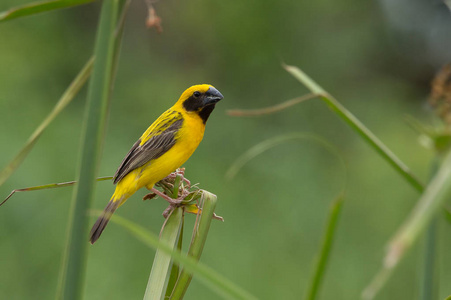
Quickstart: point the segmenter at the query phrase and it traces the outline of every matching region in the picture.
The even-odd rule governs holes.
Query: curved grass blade
[[[393,167],[416,189],[420,192],[422,192],[425,186],[420,182],[409,168],[384,144],[362,123],[350,112],[320,86],[298,68],[294,66],[283,65],[286,71],[288,72],[300,82],[306,86],[313,94],[320,94],[323,101],[342,119],[366,141]]]
[[[202,213],[198,213],[189,250],[187,255],[197,261],[199,260],[203,250],[214,213],[215,207],[216,207],[217,197],[213,194],[203,190],[200,202],[201,210]],[[169,299],[174,300],[179,300],[183,298],[194,274],[183,268]]]
[[[339,217],[344,201],[344,194],[340,194],[332,203],[330,210],[329,216],[327,221],[326,230],[324,234],[321,249],[319,254],[316,260],[314,271],[311,278],[311,282],[308,288],[306,295],[304,299],[308,300],[312,300],[316,299],[318,294],[321,283],[323,279],[332,247],[334,237]]]
[[[308,94],[303,96],[299,97],[280,103],[276,105],[264,108],[259,109],[241,110],[237,109],[233,110],[227,110],[227,114],[231,116],[235,116],[239,117],[246,116],[257,116],[274,113],[286,109],[295,105],[311,99],[316,98],[322,96],[319,94]]]
[[[172,259],[177,263],[183,266],[184,269],[196,275],[196,277],[214,292],[225,299],[233,299],[256,300],[256,298],[223,276],[212,269],[197,261],[191,257],[184,255],[177,251],[173,251],[169,245],[159,242],[158,236],[148,231],[139,225],[131,221],[113,214],[111,221],[125,228],[139,240],[149,247],[155,249],[159,249],[164,252],[171,255]]]
[[[9,9],[9,10],[4,12],[0,12],[0,22],[18,18],[46,12],[54,10],[76,6],[96,1],[94,0],[57,0],[55,1],[49,1],[35,2],[14,8]]]
[[[166,288],[169,280],[171,267],[171,255],[160,249],[157,249],[148,282],[143,300],[163,300],[166,293]],[[174,209],[167,219],[161,232],[159,241],[167,245],[170,249],[172,251],[177,248],[178,240],[182,225],[183,213],[183,207],[179,207]]]
[[[364,290],[363,295],[364,299],[373,299],[377,293],[384,284],[406,252],[413,244],[432,219],[438,212],[447,199],[448,200],[451,194],[451,152],[448,152],[437,173],[433,178],[418,201],[411,213],[399,229],[394,237],[389,244],[387,253],[384,260],[382,269],[376,275],[368,287]]]
[[[84,291],[84,281],[87,257],[89,217],[86,213],[89,209],[94,192],[94,184],[98,167],[103,142],[115,68],[115,60],[120,47],[116,39],[121,39],[121,35],[116,35],[118,25],[121,21],[122,12],[125,6],[125,1],[119,0],[103,0],[94,53],[96,59],[92,75],[89,84],[82,138],[82,144],[78,175],[77,176],[79,183],[74,191],[71,206],[69,220],[68,237],[61,272],[57,298],[62,299],[81,299]]]
[[[47,127],[55,118],[72,100],[76,96],[91,74],[94,58],[91,58],[82,69],[80,72],[71,83],[59,100],[50,113],[33,133],[19,152],[9,164],[5,168],[0,171],[0,187],[5,182],[20,165],[31,150],[43,132]]]
[[[236,175],[247,162],[266,151],[280,144],[290,140],[299,139],[303,140],[308,139],[315,141],[337,157],[341,163],[343,167],[345,176],[344,177],[345,179],[343,187],[343,192],[347,181],[347,169],[346,164],[344,160],[337,149],[333,146],[324,140],[314,135],[309,134],[297,133],[290,133],[288,134],[282,135],[271,138],[257,144],[249,149],[235,160],[226,172],[225,177],[230,180],[234,178]]]
[[[70,181],[68,182],[54,183],[36,186],[18,189],[14,189],[0,204],[1,207],[4,203],[5,203],[17,192],[35,191],[38,190],[50,189],[62,187],[71,186],[77,183],[77,181]],[[95,180],[97,181],[101,181],[110,180],[114,177],[111,176],[107,176],[109,177],[100,177]]]

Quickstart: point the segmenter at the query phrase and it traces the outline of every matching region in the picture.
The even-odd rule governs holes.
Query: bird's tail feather
[[[90,233],[90,243],[93,244],[97,241],[108,223],[112,215],[115,211],[120,205],[123,201],[119,199],[115,199],[114,195],[113,197],[109,202],[102,213],[93,226]]]

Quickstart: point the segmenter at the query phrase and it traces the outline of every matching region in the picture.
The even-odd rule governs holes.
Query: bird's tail
[[[93,226],[90,232],[90,243],[93,244],[97,241],[108,223],[112,215],[115,211],[120,205],[120,204],[124,202],[122,199],[118,199],[113,195],[112,199],[110,200],[102,213]]]

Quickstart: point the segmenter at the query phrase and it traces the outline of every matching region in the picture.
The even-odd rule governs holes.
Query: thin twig
[[[242,116],[257,116],[269,114],[277,112],[285,109],[304,101],[323,96],[320,94],[309,93],[303,96],[291,99],[273,106],[258,109],[242,110],[236,109],[227,111],[227,114],[231,116],[241,117]]]
[[[8,200],[17,192],[33,191],[38,190],[49,189],[62,187],[69,186],[73,185],[77,183],[77,181],[70,181],[68,182],[54,183],[37,186],[30,187],[18,189],[14,189],[6,198],[0,205],[1,206]],[[106,177],[100,177],[95,180],[97,181],[101,181],[110,180],[114,177],[108,176]]]

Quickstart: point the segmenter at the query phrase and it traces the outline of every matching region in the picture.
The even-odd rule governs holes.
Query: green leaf
[[[206,191],[202,191],[202,197],[200,201],[201,212],[198,216],[193,233],[192,239],[188,253],[188,256],[193,258],[195,261],[199,260],[207,238],[208,233],[215,209],[217,200],[216,196]],[[178,300],[183,298],[192,279],[193,274],[184,268],[181,272],[170,298],[172,300]]]
[[[117,39],[121,38],[120,34],[116,35],[118,24],[122,24],[120,19],[124,5],[124,1],[120,0],[103,1],[94,54],[96,60],[89,84],[82,138],[81,154],[77,178],[79,183],[74,191],[70,210],[68,234],[68,239],[61,271],[58,293],[57,298],[62,299],[81,299],[84,291],[84,280],[87,256],[89,220],[87,215],[94,192],[95,182],[104,136],[109,104],[110,95],[114,73],[115,59],[119,50]]]
[[[171,294],[177,281],[179,277],[180,271],[179,263],[173,262],[171,272],[169,276],[169,281],[167,286],[165,295],[165,299],[170,299]],[[182,250],[183,235],[184,227],[184,214],[183,217],[180,232],[178,239],[177,247],[177,251],[181,252]]]
[[[84,85],[91,73],[94,60],[92,57],[86,64],[68,87],[50,113],[32,134],[26,143],[19,152],[7,166],[0,171],[0,186],[7,180],[20,165],[31,150],[43,132],[47,127],[56,117],[73,99]]]
[[[214,292],[226,299],[233,299],[254,300],[256,298],[220,274],[189,256],[184,255],[177,251],[173,251],[169,245],[159,242],[157,236],[137,224],[119,216],[113,214],[111,221],[122,226],[128,230],[139,240],[148,246],[154,249],[159,249],[164,252],[171,255],[173,260],[183,266],[184,269],[196,275],[196,277]]]
[[[329,94],[306,74],[297,67],[293,66],[284,65],[285,70],[287,71],[300,82],[306,86],[313,94],[320,94],[320,97],[330,108],[334,112],[342,119],[366,141],[367,141],[374,150],[378,153],[415,188],[419,191],[422,192],[425,186],[419,181],[408,167],[384,144],[362,123],[333,97]]]
[[[324,234],[323,239],[322,246],[315,265],[314,271],[311,278],[311,282],[309,286],[306,294],[305,299],[312,300],[316,299],[325,271],[330,254],[332,246],[334,236],[335,236],[337,224],[344,200],[344,195],[342,194],[334,200],[332,204],[327,222],[326,230]]]
[[[9,10],[4,12],[0,12],[0,22],[36,14],[50,11],[60,9],[76,6],[96,1],[94,0],[57,0],[55,1],[49,1],[35,2],[21,6],[9,9]]]
[[[144,300],[163,300],[166,293],[166,287],[168,283],[171,267],[171,255],[160,249],[157,249],[145,293]],[[174,209],[167,219],[160,235],[160,242],[168,245],[171,251],[177,248],[178,239],[182,225],[183,207],[179,207]]]

